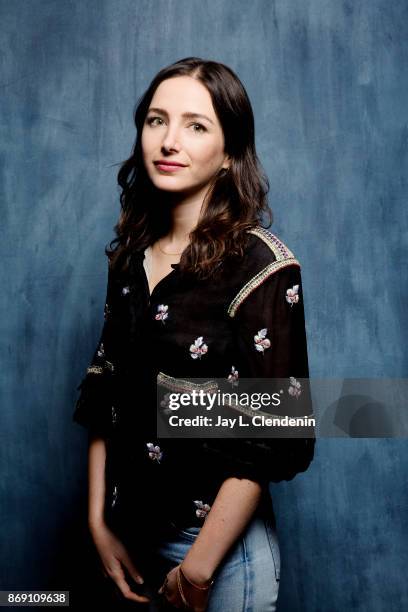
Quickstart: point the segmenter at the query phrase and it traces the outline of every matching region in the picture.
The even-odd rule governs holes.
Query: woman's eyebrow
[[[192,119],[199,118],[205,119],[208,121],[213,124],[213,122],[210,118],[203,114],[191,112],[186,112],[182,114],[183,119],[184,118]],[[163,109],[155,107],[153,107],[148,109],[148,112],[152,111],[154,112],[158,112],[168,117],[168,112]]]

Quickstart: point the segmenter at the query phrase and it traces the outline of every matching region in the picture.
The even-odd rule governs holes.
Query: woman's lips
[[[173,172],[175,171],[180,170],[186,166],[182,166],[173,164],[165,164],[155,163],[156,167],[161,170],[164,171],[169,172]]]

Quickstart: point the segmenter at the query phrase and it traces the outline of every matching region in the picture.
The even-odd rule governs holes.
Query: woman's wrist
[[[184,575],[186,579],[190,581],[194,584],[201,587],[209,585],[213,579],[215,568],[207,567],[203,561],[197,562],[189,552],[184,559],[181,564],[181,568]]]
[[[183,578],[184,582],[186,582],[190,588],[203,592],[209,590],[215,579],[211,578],[205,581],[193,581],[192,578],[187,575],[185,569],[184,570],[181,563],[179,566],[179,570]]]
[[[105,524],[104,518],[103,514],[99,514],[97,515],[90,515],[88,518],[88,524],[89,530],[92,532],[94,530],[99,528]]]

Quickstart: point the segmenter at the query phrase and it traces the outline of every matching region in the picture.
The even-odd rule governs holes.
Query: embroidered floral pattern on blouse
[[[117,414],[116,410],[114,406],[111,407],[112,413],[112,423],[115,424],[117,420]]]
[[[160,403],[160,405],[163,409],[163,413],[167,415],[171,414],[173,412],[169,406],[171,392],[167,392],[163,397],[163,398]]]
[[[116,485],[115,484],[112,496],[112,500],[111,507],[113,508],[115,505],[117,501],[118,493],[118,489]]]
[[[102,366],[97,363],[92,363],[87,369],[87,373],[99,374],[103,374],[105,368],[113,372],[115,370],[114,366],[111,362],[107,360],[105,354],[105,350],[103,342],[101,342],[98,347],[96,354],[98,358],[103,360]]]
[[[107,319],[110,314],[111,314],[111,310],[109,304],[107,303],[105,303],[104,310],[104,319]]]
[[[231,383],[232,386],[238,386],[238,380],[239,376],[238,369],[237,371],[233,365],[231,368],[231,372],[229,375],[227,380]]]
[[[124,296],[128,294],[130,290],[129,286],[126,286],[122,288],[122,295]]]
[[[297,379],[291,376],[289,380],[290,380],[290,385],[288,389],[288,393],[293,396],[297,399],[301,394],[301,386],[300,382],[296,380]]]
[[[203,501],[199,500],[195,500],[194,503],[196,506],[196,517],[205,519],[210,511],[211,507],[209,504],[204,504]]]
[[[157,463],[160,463],[160,461],[163,455],[163,453],[158,445],[155,446],[153,443],[150,442],[146,444],[146,445],[148,449],[149,456],[153,461],[157,461]]]
[[[155,316],[155,320],[160,320],[164,323],[168,316],[168,305],[161,304],[157,306],[157,313]]]
[[[206,354],[208,350],[208,346],[203,342],[203,337],[201,336],[202,337],[198,337],[190,347],[190,352],[193,359],[201,358],[202,355]]]
[[[256,350],[260,352],[264,353],[265,350],[271,346],[270,340],[266,337],[267,332],[267,328],[262,328],[264,329],[259,330],[255,336],[254,337],[254,345]]]
[[[291,307],[299,301],[298,288],[299,290],[299,284],[295,285],[291,286],[293,287],[287,289],[286,294],[286,300],[291,306]]]

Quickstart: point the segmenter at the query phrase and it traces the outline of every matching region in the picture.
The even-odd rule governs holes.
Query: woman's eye
[[[196,123],[192,125],[195,126],[196,126],[200,128],[199,130],[192,130],[195,131],[204,131],[202,132],[206,131],[206,129],[202,124]]]
[[[152,125],[155,120],[158,119],[161,121],[161,118],[159,117],[150,117],[147,119],[147,123],[150,125]]]
[[[161,125],[159,124],[155,124],[153,123],[157,120],[161,122],[163,121],[161,117],[155,116],[151,116],[153,117],[148,117],[145,122],[149,125]],[[199,129],[193,129],[193,131],[198,132],[203,132],[207,131],[205,127],[201,124],[197,123],[191,124],[191,127]]]

